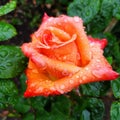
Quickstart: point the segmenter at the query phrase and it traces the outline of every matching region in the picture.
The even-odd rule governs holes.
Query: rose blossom
[[[87,36],[85,31],[84,30],[83,23],[82,19],[76,16],[75,17],[71,17],[64,15],[62,15],[58,17],[50,17],[45,14],[42,23],[37,31],[31,35],[32,41],[33,42],[28,43],[24,43],[21,47],[23,52],[29,59],[29,61],[28,66],[26,70],[27,80],[27,88],[25,93],[24,94],[25,97],[40,96],[57,95],[62,94],[68,92],[82,84],[99,81],[108,80],[112,80],[117,78],[119,74],[117,72],[113,71],[111,66],[107,61],[103,55],[103,49],[106,45],[107,44],[107,40],[105,39],[101,39],[101,40],[90,37],[92,36]]]

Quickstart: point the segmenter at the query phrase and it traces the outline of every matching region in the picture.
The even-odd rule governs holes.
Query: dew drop
[[[69,84],[71,84],[75,83],[74,82],[71,78],[69,82],[71,83]]]
[[[79,77],[77,74],[76,78],[78,79]]]
[[[2,50],[0,53],[0,57],[3,58],[7,56],[8,54],[9,53],[5,50]]]
[[[95,61],[100,62],[100,60],[98,59]]]
[[[42,87],[38,87],[40,88],[37,88],[35,92],[40,92],[44,89]]]
[[[30,90],[29,88],[28,92],[32,92],[31,88]]]
[[[79,22],[80,21],[79,17],[75,16],[74,19],[75,22]]]
[[[77,59],[80,60],[80,55],[81,54],[77,53]]]
[[[48,21],[51,22],[52,20],[52,18],[49,18]]]
[[[101,74],[100,71],[96,70],[95,70],[93,71],[92,72],[92,73],[95,77],[100,78],[101,78]]]
[[[84,69],[88,71],[90,69],[87,67]]]
[[[85,80],[86,78],[86,76],[84,76],[83,75],[82,80]]]
[[[67,70],[63,70],[62,73],[63,76],[68,76],[69,74]]]
[[[55,21],[53,21],[54,25],[56,25],[58,23]]]
[[[50,87],[51,92],[52,91],[55,91],[55,87],[51,86],[53,87]]]
[[[92,41],[92,43],[90,43],[90,46],[93,47],[95,45]]]
[[[82,82],[81,78],[79,81],[80,85]]]
[[[61,25],[60,21],[59,23],[58,21],[58,25]]]
[[[69,21],[66,19],[64,19],[64,22],[67,23]]]
[[[62,95],[64,92],[64,90],[63,90],[65,86],[62,86],[62,85],[58,88],[57,89]]]
[[[32,87],[36,86],[37,85],[33,83],[29,86]]]
[[[65,88],[65,85],[61,85],[60,88],[63,89]]]
[[[63,60],[66,60],[67,58],[67,56],[65,56],[64,55]]]

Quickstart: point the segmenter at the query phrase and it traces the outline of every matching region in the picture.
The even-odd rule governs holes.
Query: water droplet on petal
[[[77,53],[77,59],[80,60],[80,55],[81,54]]]
[[[64,93],[63,88],[64,90],[63,86],[59,86],[61,87],[56,89],[62,94]]]
[[[70,73],[66,70],[63,70],[62,73],[63,76],[68,76],[69,74]]]
[[[31,86],[29,87],[33,87],[37,85],[33,83],[29,85]]]
[[[92,73],[95,77],[100,78],[101,78],[101,74],[100,71],[96,70],[93,70]]]
[[[61,25],[61,23],[59,22],[56,24]]]
[[[67,23],[69,21],[66,19],[64,19],[64,22]]]
[[[51,22],[52,20],[52,18],[49,18],[48,21]]]
[[[52,91],[55,91],[55,87],[51,86],[53,87],[50,87],[51,92]]]
[[[71,78],[69,82],[71,83],[69,84],[71,84],[75,83],[74,82]]]
[[[90,43],[90,46],[93,47],[95,45],[92,41],[92,43]]]
[[[77,74],[76,78],[78,79],[79,77]]]
[[[82,82],[81,78],[79,81],[80,85]]]
[[[73,18],[75,22],[79,22],[80,20],[80,18],[76,16]]]
[[[41,92],[43,89],[44,88],[41,87],[37,88],[35,92],[38,93],[36,92]]]
[[[100,62],[100,60],[98,59],[95,61]]]
[[[65,56],[64,55],[63,60],[66,60],[67,58],[67,56]]]
[[[82,76],[82,77],[83,82],[86,78],[86,76]]]
[[[84,69],[88,71],[90,69],[87,67]]]
[[[61,85],[60,88],[63,89],[65,88],[65,85]]]

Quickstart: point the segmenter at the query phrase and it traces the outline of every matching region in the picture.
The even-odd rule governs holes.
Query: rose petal
[[[88,36],[88,38],[90,41],[90,45],[92,46],[94,44],[99,44],[101,49],[104,49],[107,44],[107,40],[105,39],[100,39],[91,37],[93,36]]]
[[[37,67],[38,65],[39,69],[42,68],[42,69],[44,68],[53,76],[59,78],[66,76],[62,74],[65,70],[68,74],[66,75],[70,75],[73,74],[81,69],[81,68],[74,65],[63,62],[56,60],[51,59],[41,54],[35,53],[34,52],[31,56],[31,60],[36,64]]]
[[[91,47],[92,56],[92,60],[91,61],[86,67],[82,67],[81,69],[71,76],[67,76],[63,78],[53,81],[52,80],[47,78],[48,79],[44,78],[48,76],[42,76],[46,74],[42,74],[41,76],[41,72],[35,72],[32,70],[35,69],[38,71],[38,69],[33,66],[34,67],[30,69],[28,68],[26,73],[28,78],[27,82],[27,86],[28,86],[26,91],[24,95],[26,96],[24,97],[28,97],[42,95],[42,96],[55,95],[62,94],[70,91],[74,88],[75,88],[81,84],[82,84],[99,81],[107,80],[111,80],[117,78],[119,74],[113,71],[111,67],[104,57],[103,55],[103,51],[102,50],[99,46],[100,45],[96,45],[93,47]],[[55,64],[50,61],[51,62],[47,64],[49,65],[52,64],[50,63]],[[46,61],[48,61],[47,59]]]
[[[67,40],[71,39],[70,35],[64,31],[55,27],[48,27],[49,30],[57,36],[58,36],[59,39],[63,41],[69,41]]]
[[[53,27],[61,29],[67,32],[68,34],[69,32],[69,35],[77,34],[77,37],[76,42],[78,46],[78,48],[81,58],[81,66],[84,66],[88,64],[91,59],[91,55],[89,41],[85,32],[84,31],[83,23],[81,19],[80,18],[76,16],[77,17],[70,17],[63,15],[62,16],[54,18],[55,17],[49,17],[49,19],[48,19],[43,23],[42,23],[40,27],[34,34],[37,38],[38,36],[38,39],[40,39],[41,31],[45,30],[46,29],[51,26],[53,26]]]

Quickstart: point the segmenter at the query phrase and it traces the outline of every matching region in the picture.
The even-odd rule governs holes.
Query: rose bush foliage
[[[46,15],[45,13],[43,18],[42,23],[36,32],[35,32],[31,35],[32,41],[33,42],[28,43],[24,43],[21,47],[24,53],[29,59],[29,61],[28,66],[26,70],[27,80],[27,89],[25,93],[24,94],[25,97],[40,96],[58,95],[61,94],[68,92],[82,84],[99,81],[116,79],[118,77],[118,73],[112,70],[112,68],[103,55],[103,50],[105,47],[107,43],[107,39],[101,39],[94,38],[91,36],[87,36],[86,32],[85,32],[82,19],[76,16],[72,17],[66,16],[67,15],[62,15],[58,17],[50,17]]]

